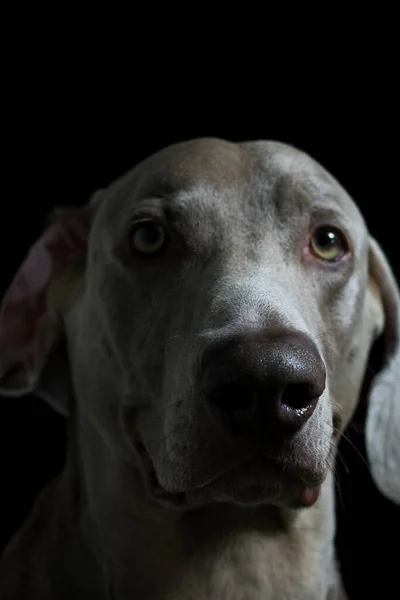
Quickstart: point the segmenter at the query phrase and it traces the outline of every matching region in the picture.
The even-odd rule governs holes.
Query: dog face
[[[49,275],[45,298],[61,313],[76,409],[88,417],[114,452],[139,465],[152,498],[179,507],[214,501],[231,501],[241,504],[269,503],[291,507],[313,505],[334,458],[338,436],[348,423],[362,394],[368,395],[371,381],[365,383],[370,353],[375,341],[386,335],[386,353],[397,354],[398,307],[392,291],[382,285],[376,275],[382,264],[372,272],[371,255],[377,254],[357,207],[336,181],[310,157],[290,147],[272,141],[236,144],[206,139],[173,146],[154,155],[98,195],[76,220],[89,222],[89,235],[81,230],[86,256],[85,274],[79,277],[76,257]],[[39,352],[36,333],[32,363],[28,387],[44,390],[55,337],[46,324],[40,327],[45,352]],[[383,295],[391,297],[392,315],[389,335]],[[2,388],[12,394],[24,387],[15,377]]]

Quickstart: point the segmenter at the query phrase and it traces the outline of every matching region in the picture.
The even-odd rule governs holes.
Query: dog
[[[0,563],[0,597],[4,600],[342,600],[346,597],[335,556],[334,467],[340,435],[357,412],[364,418],[369,465],[378,489],[395,503],[400,503],[400,294],[384,252],[370,235],[359,209],[334,177],[308,155],[291,146],[272,141],[234,143],[206,138],[175,144],[151,156],[108,187],[95,193],[86,206],[56,210],[47,228],[29,252],[4,297],[0,317],[0,394],[14,397],[34,393],[68,418],[68,451],[64,471],[42,491],[26,523],[8,545]]]

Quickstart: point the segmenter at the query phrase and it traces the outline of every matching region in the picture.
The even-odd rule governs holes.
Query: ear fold
[[[10,285],[3,299],[0,310],[0,394],[11,396],[20,396],[35,392],[47,401],[62,414],[67,414],[68,385],[65,380],[68,369],[66,362],[66,353],[62,343],[62,332],[59,314],[67,294],[66,286],[59,285],[65,273],[79,261],[85,258],[89,229],[93,208],[91,204],[86,207],[69,211],[58,214],[31,249]],[[56,387],[60,391],[56,395]]]
[[[383,494],[393,501],[400,504],[400,299],[399,290],[389,265],[381,249],[375,240],[371,240],[370,251],[370,274],[380,291],[385,315],[385,325],[382,337],[377,343],[379,347],[379,357],[375,348],[375,358],[379,359],[375,368],[379,371],[370,378],[366,431],[367,454],[372,474],[377,486]]]

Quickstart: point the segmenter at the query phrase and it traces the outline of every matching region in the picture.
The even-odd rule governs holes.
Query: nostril
[[[213,405],[223,412],[245,411],[251,409],[253,405],[253,397],[249,389],[245,385],[238,382],[231,382],[215,388],[209,393],[209,399]]]
[[[255,395],[249,387],[240,382],[233,382],[218,386],[207,394],[207,403],[211,411],[228,431],[233,435],[242,435],[245,430],[250,427],[254,419],[257,408],[257,400]]]
[[[282,395],[281,400],[281,404],[288,409],[297,410],[301,410],[306,408],[310,405],[317,400],[318,396],[313,389],[312,390],[308,384],[295,384],[288,386]]]
[[[232,434],[250,436],[264,436],[266,431],[288,435],[300,428],[312,415],[325,388],[326,379],[325,366],[314,343],[305,334],[280,330],[272,330],[259,335],[235,338],[209,348],[202,358],[200,382],[205,403],[212,416]]]

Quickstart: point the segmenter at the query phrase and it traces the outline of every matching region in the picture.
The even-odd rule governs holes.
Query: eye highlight
[[[341,260],[349,251],[349,247],[346,239],[343,233],[334,227],[330,226],[321,226],[316,229],[312,235],[310,241],[310,250],[317,258],[330,263],[335,263]]]
[[[130,233],[130,245],[132,250],[144,256],[150,257],[160,253],[164,248],[167,242],[167,235],[163,226],[155,220],[146,218],[135,222],[132,227]]]

